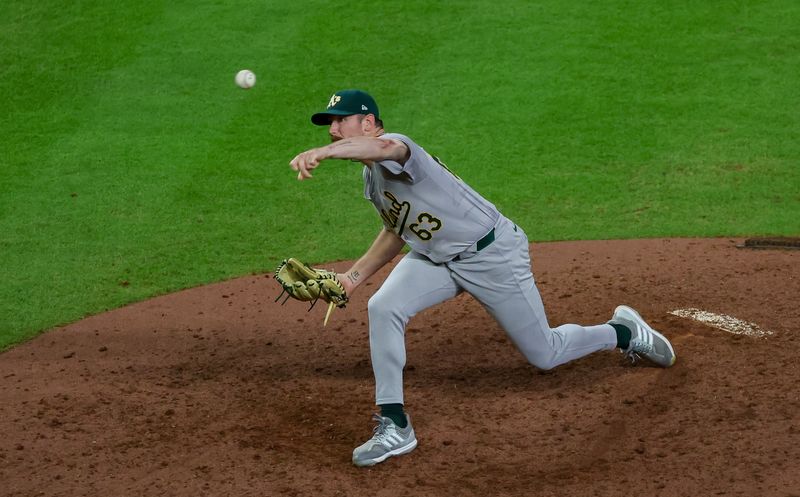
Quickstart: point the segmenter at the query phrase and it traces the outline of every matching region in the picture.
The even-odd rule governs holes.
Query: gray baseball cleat
[[[378,424],[374,429],[372,438],[354,450],[352,460],[356,466],[372,466],[381,462],[390,457],[404,454],[412,451],[417,445],[417,441],[410,417],[406,412],[407,424],[406,428],[400,428],[389,418],[374,414],[373,418]]]
[[[665,368],[673,365],[676,360],[676,355],[672,346],[668,339],[663,335],[649,326],[635,310],[625,305],[620,305],[615,310],[609,323],[620,324],[629,328],[632,334],[629,347],[622,352],[635,364],[643,356],[658,365]]]

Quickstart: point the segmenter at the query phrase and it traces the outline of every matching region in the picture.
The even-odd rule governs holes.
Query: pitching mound
[[[0,356],[0,495],[273,496],[523,495],[554,496],[703,495],[800,496],[799,310],[800,252],[793,250],[741,250],[742,239],[660,239],[536,244],[532,247],[535,274],[552,324],[606,322],[617,303],[630,304],[673,341],[679,361],[670,369],[626,365],[618,352],[601,352],[544,373],[530,367],[480,305],[465,295],[414,317],[407,332],[406,398],[419,438],[419,449],[368,470],[350,465],[351,450],[370,435],[374,384],[369,362],[366,301],[385,278],[385,269],[322,329],[323,305],[308,313],[302,303],[273,304],[280,290],[269,275],[248,277],[153,299],[51,331]],[[745,333],[724,327],[730,319],[760,333]],[[722,316],[701,322],[698,316]]]

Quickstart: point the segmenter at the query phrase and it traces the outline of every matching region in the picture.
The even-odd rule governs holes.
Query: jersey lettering
[[[400,236],[405,228],[406,221],[410,212],[410,203],[406,201],[400,202],[397,199],[392,193],[384,190],[383,195],[391,202],[391,206],[389,210],[382,209],[380,213],[382,218],[388,227],[395,229],[398,236]],[[403,218],[398,229],[398,223],[402,214]]]
[[[389,210],[381,209],[380,214],[386,226],[396,232],[397,236],[401,236],[405,228],[411,208],[409,201],[399,201],[390,191],[386,190],[382,194],[391,202]],[[410,231],[423,241],[427,241],[431,239],[434,232],[439,230],[442,226],[441,220],[426,212],[422,212],[417,217],[415,222],[408,226]]]

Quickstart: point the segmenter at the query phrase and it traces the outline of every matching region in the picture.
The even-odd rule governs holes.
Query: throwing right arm
[[[357,136],[339,140],[326,146],[311,149],[297,155],[290,163],[291,168],[298,172],[297,180],[303,180],[312,177],[310,171],[317,167],[322,160],[329,159],[347,159],[360,161],[366,164],[376,161],[391,160],[403,164],[408,160],[410,153],[407,145],[399,140],[365,136]]]

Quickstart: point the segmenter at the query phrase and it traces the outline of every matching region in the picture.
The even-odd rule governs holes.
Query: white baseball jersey
[[[387,134],[382,137],[400,140],[408,146],[411,155],[404,166],[392,161],[382,161],[364,169],[365,195],[376,207],[386,227],[399,235],[412,249],[396,266],[368,303],[371,360],[376,383],[376,405],[403,403],[403,370],[406,360],[404,329],[409,319],[421,311],[466,291],[475,297],[499,323],[529,362],[543,369],[548,369],[598,350],[613,348],[616,344],[615,330],[608,324],[587,327],[571,324],[550,328],[531,270],[528,241],[524,231],[498,212],[497,208],[473,190],[436,159],[403,134]],[[488,242],[476,243],[491,232],[494,236]]]
[[[473,245],[493,229],[500,216],[496,207],[480,195],[449,170],[446,166],[405,135],[390,132],[380,138],[396,139],[406,144],[411,154],[404,165],[391,161],[376,162],[372,168],[365,166],[363,174],[365,185],[365,197],[371,201],[381,216],[386,227],[401,237],[414,251],[427,257],[433,262],[440,263],[449,261]]]

